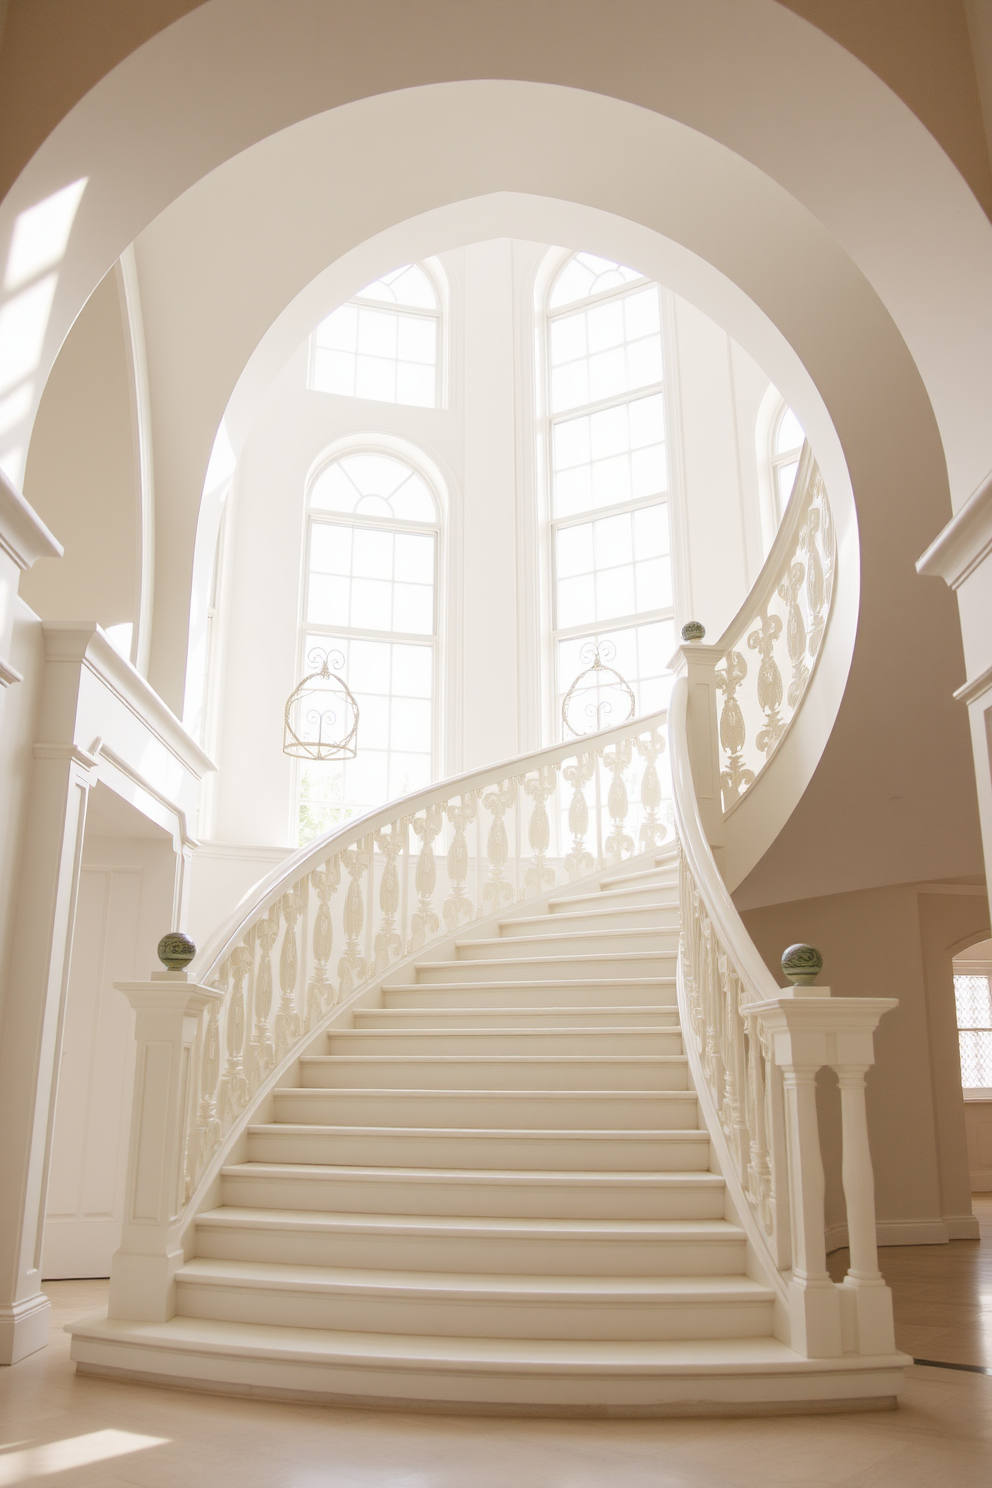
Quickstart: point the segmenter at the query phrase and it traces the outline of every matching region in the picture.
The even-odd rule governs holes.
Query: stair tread
[[[530,1054],[502,1053],[480,1054],[333,1054],[300,1056],[300,1064],[333,1064],[371,1062],[395,1062],[423,1064],[478,1063],[502,1062],[511,1064],[536,1063],[589,1064],[599,1065],[617,1062],[632,1063],[639,1065],[685,1063],[685,1054],[657,1055],[618,1053],[613,1054]]]
[[[515,917],[508,917],[497,922],[500,929],[506,926],[513,927],[525,925],[553,923],[557,925],[572,920],[580,920],[587,923],[602,918],[613,918],[622,914],[641,915],[650,910],[678,910],[678,901],[666,902],[659,900],[636,905],[615,906],[591,910],[579,910]],[[549,902],[568,903],[566,899]],[[601,899],[602,895],[594,897]],[[657,927],[663,929],[670,927]]]
[[[745,1231],[727,1219],[620,1219],[520,1218],[429,1215],[328,1213],[319,1211],[254,1209],[249,1207],[225,1206],[199,1214],[196,1225],[221,1229],[301,1230],[323,1233],[397,1233],[444,1237],[452,1235],[493,1236],[504,1239],[523,1238],[643,1239],[655,1243],[674,1240],[742,1242]]]
[[[439,1090],[422,1087],[350,1087],[346,1088],[322,1087],[276,1087],[273,1093],[279,1098],[349,1100],[357,1097],[430,1100],[459,1098],[474,1099],[510,1098],[514,1100],[583,1101],[637,1099],[684,1101],[697,1099],[695,1090],[660,1090],[623,1088],[614,1090],[592,1089],[553,1090],[508,1088],[488,1088],[481,1092],[476,1088],[446,1088]]]
[[[495,1169],[399,1168],[376,1165],[348,1165],[245,1162],[226,1166],[221,1169],[221,1177],[249,1177],[280,1176],[361,1179],[418,1182],[513,1184],[539,1187],[560,1186],[578,1187],[582,1186],[656,1188],[670,1188],[675,1186],[724,1187],[723,1176],[700,1170],[650,1173],[636,1171]]]
[[[721,1301],[739,1300],[765,1302],[774,1297],[771,1289],[743,1274],[698,1276],[620,1277],[442,1272],[341,1267],[204,1258],[198,1257],[184,1264],[175,1275],[178,1284],[236,1283],[261,1285],[287,1291],[385,1293],[392,1295],[467,1297],[496,1299],[517,1297],[535,1299],[548,1296],[579,1301],[587,1299],[694,1301],[710,1296]]]
[[[360,1366],[375,1363],[418,1370],[433,1366],[450,1369],[544,1374],[551,1370],[570,1375],[627,1372],[633,1374],[741,1374],[764,1370],[777,1374],[795,1370],[816,1373],[905,1364],[906,1357],[898,1354],[875,1359],[804,1359],[771,1335],[724,1339],[652,1341],[541,1340],[352,1332],[218,1321],[177,1315],[164,1324],[112,1319],[100,1314],[70,1323],[66,1331],[83,1338],[246,1357],[269,1357],[305,1361],[315,1360]]]
[[[561,1018],[579,1014],[587,1016],[628,1014],[640,1016],[649,1011],[669,1017],[674,1027],[680,1027],[677,1009],[661,1004],[655,1006],[648,1004],[584,1005],[578,1004],[573,1006],[562,1005],[543,1008],[539,1006],[525,1008],[509,1007],[467,1008],[457,1010],[457,1014],[468,1019],[508,1015],[524,1018],[537,1016]],[[400,1017],[414,1021],[439,1017],[449,1018],[456,1015],[456,1010],[437,1008],[416,1008],[406,1009],[378,1008],[366,1009],[356,1010],[356,1016],[375,1019]],[[555,1024],[554,1031],[569,1031],[569,1024]],[[576,1031],[589,1031],[598,1025],[586,1024]],[[415,990],[424,991],[419,984]],[[502,1031],[513,1031],[512,1026]]]
[[[515,944],[527,944],[544,943],[558,939],[602,942],[612,938],[662,936],[679,936],[679,927],[632,926],[628,928],[599,929],[586,931],[567,929],[552,934],[530,935],[509,938]],[[465,948],[483,946],[505,946],[509,940],[506,936],[460,939],[455,941],[456,951]],[[560,916],[544,917],[544,922],[558,923]]]
[[[379,1136],[423,1138],[449,1137],[519,1139],[585,1140],[614,1139],[624,1141],[709,1141],[709,1132],[696,1129],[612,1129],[581,1129],[465,1127],[420,1127],[373,1125],[345,1125],[276,1122],[249,1125],[247,1130],[250,1135],[311,1135],[320,1136],[368,1134]]]
[[[451,960],[435,961],[421,961],[416,963],[416,971],[441,967],[448,969],[466,969],[470,966],[476,966],[562,962],[584,965],[588,963],[591,954],[587,951],[581,954],[569,955],[563,954],[510,957],[479,958],[472,962]],[[610,961],[634,964],[650,960],[655,960],[662,956],[673,957],[675,952],[655,951],[615,951],[609,951]],[[554,937],[541,936],[532,938],[539,943],[545,943]],[[490,943],[505,946],[509,943],[504,938]],[[612,978],[601,978],[599,983],[614,984]],[[458,944],[469,945],[480,943],[467,941]],[[663,933],[651,930],[650,934]],[[626,931],[621,934],[635,933]]]

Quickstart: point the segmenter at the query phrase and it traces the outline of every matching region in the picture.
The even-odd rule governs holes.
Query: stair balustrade
[[[685,1047],[704,1121],[717,1151],[719,1167],[762,1270],[780,1301],[779,1326],[795,1351],[812,1359],[854,1354],[876,1357],[895,1353],[891,1297],[877,1267],[874,1192],[864,1094],[865,1073],[873,1062],[873,1032],[883,1014],[897,1004],[892,998],[836,998],[823,986],[778,987],[748,934],[718,868],[719,822],[706,807],[714,770],[717,736],[715,650],[690,642],[680,648],[680,671],[668,709],[673,795],[679,857],[681,926],[677,989]],[[842,1105],[842,1175],[851,1248],[850,1266],[843,1284],[834,1284],[826,1270],[824,1182],[815,1093],[816,1072],[824,1066],[837,1071]]]
[[[715,680],[723,698],[719,711],[720,778],[724,813],[729,813],[766,767],[781,744],[802,703],[821,654],[833,596],[836,561],[836,534],[824,483],[808,444],[804,444],[792,493],[782,523],[757,580],[744,603],[713,649],[718,663]]]
[[[193,1057],[184,1142],[183,1195],[187,1203],[209,1177],[222,1144],[332,1012],[405,962],[467,927],[672,840],[664,712],[443,782],[344,825],[302,849],[270,876],[196,957],[188,971],[192,982],[223,990],[223,998],[210,1004],[203,1017]]]

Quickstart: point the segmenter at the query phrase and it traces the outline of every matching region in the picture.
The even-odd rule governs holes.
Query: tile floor
[[[992,1377],[927,1367],[910,1369],[900,1410],[874,1414],[731,1420],[708,1419],[622,1422],[443,1418],[223,1399],[75,1376],[61,1324],[102,1304],[106,1282],[52,1282],[54,1322],[51,1346],[0,1374],[0,1485],[51,1484],[53,1488],[389,1488],[760,1488],[831,1485],[863,1488],[988,1488],[992,1483]],[[883,1252],[883,1267],[894,1284],[900,1345],[921,1356],[992,1364],[992,1198],[976,1202],[983,1219],[983,1243],[961,1242],[945,1247],[895,1248]]]

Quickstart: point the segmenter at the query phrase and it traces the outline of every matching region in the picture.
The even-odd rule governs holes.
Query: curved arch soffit
[[[0,208],[0,255],[5,256],[19,214],[77,181],[87,182],[59,274],[22,424],[29,429],[46,376],[73,319],[115,259],[159,212],[224,161],[324,111],[405,91],[424,93],[446,86],[460,91],[461,115],[431,165],[448,177],[474,165],[474,190],[459,182],[459,197],[493,186],[479,179],[515,156],[525,175],[538,175],[570,132],[558,106],[562,95],[575,93],[677,125],[733,155],[802,203],[874,285],[919,365],[940,424],[956,506],[988,469],[992,435],[982,426],[992,391],[992,228],[954,166],[910,110],[868,69],[814,27],[770,0],[661,0],[647,9],[636,0],[618,0],[610,52],[597,46],[598,29],[576,17],[570,48],[562,48],[552,8],[544,19],[537,0],[501,0],[499,28],[483,5],[476,22],[453,27],[445,0],[371,0],[347,16],[305,0],[283,0],[279,7],[242,0],[209,0],[126,57],[71,110],[32,158]],[[624,171],[617,161],[652,158],[599,150],[581,160],[584,178],[605,170],[615,194],[626,189],[645,203],[667,185],[653,170]],[[530,109],[514,107],[529,88],[545,95],[541,128],[535,131]],[[709,213],[740,212],[743,197],[734,189],[706,203]],[[432,171],[406,172],[410,196]],[[408,141],[394,134],[393,150],[409,160]],[[502,93],[496,113],[478,104]],[[594,0],[575,0],[577,8],[594,14]]]

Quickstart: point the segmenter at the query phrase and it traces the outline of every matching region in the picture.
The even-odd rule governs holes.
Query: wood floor
[[[987,1488],[992,1478],[992,1376],[934,1368],[912,1368],[897,1412],[778,1419],[637,1421],[633,1422],[440,1418],[227,1399],[75,1376],[61,1325],[104,1304],[106,1282],[50,1283],[55,1323],[49,1348],[0,1373],[0,1486],[50,1483],[53,1488],[385,1488],[644,1488],[761,1488],[802,1484],[807,1488]],[[883,1251],[883,1268],[895,1287],[898,1343],[916,1356],[992,1365],[992,1198],[975,1201],[983,1221],[983,1241]]]

